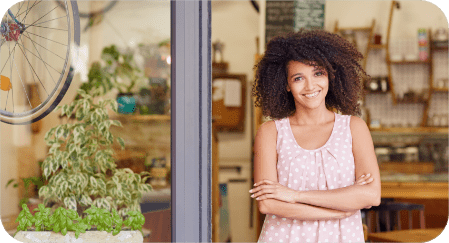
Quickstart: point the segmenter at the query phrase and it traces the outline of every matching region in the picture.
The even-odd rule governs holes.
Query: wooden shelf
[[[443,51],[447,51],[448,50],[448,46],[447,45],[445,46],[437,46],[433,44],[431,44],[431,49],[435,51],[439,50]]]
[[[342,32],[349,31],[370,31],[371,29],[371,27],[347,27],[343,28],[338,28],[338,30]]]
[[[119,115],[115,117],[112,117],[112,119],[116,118],[117,119],[129,120],[134,121],[169,121],[171,120],[171,116],[169,115]]]
[[[449,92],[449,89],[447,88],[432,88],[432,91],[435,92],[447,92],[445,93]]]
[[[386,48],[386,45],[382,44],[369,44],[370,48],[373,49],[382,49]]]
[[[416,60],[412,61],[390,61],[391,64],[396,64],[400,65],[405,64],[428,64],[431,62],[429,61],[425,61]]]
[[[448,134],[449,128],[447,127],[394,127],[386,128],[388,127],[384,127],[382,128],[371,128],[370,131],[373,132],[383,132],[387,133],[404,134],[412,134],[427,133]]]

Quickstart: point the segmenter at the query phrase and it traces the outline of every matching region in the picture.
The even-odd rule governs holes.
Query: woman
[[[366,123],[354,115],[360,115],[360,106],[358,102],[362,91],[362,83],[368,76],[358,62],[364,57],[351,44],[339,36],[320,30],[307,31],[302,30],[286,37],[278,37],[269,42],[266,52],[256,67],[256,81],[253,88],[253,94],[256,99],[256,105],[261,106],[264,115],[274,119],[261,125],[255,139],[254,177],[256,182],[250,193],[257,200],[260,212],[267,215],[259,238],[260,242],[364,242],[360,209],[380,205],[380,176],[371,136]],[[344,115],[337,114],[331,110],[338,111]]]

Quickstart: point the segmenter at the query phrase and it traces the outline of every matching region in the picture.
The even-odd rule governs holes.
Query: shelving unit
[[[156,121],[169,121],[171,120],[171,116],[169,115],[159,115],[153,114],[155,115],[118,115],[115,117],[111,117],[114,119],[126,120],[133,121],[141,122]]]
[[[433,53],[439,51],[448,51],[448,46],[438,47],[433,46],[432,35],[430,28],[427,31],[429,46],[429,55],[427,61],[415,60],[392,61],[390,57],[390,45],[391,43],[390,36],[393,16],[395,8],[399,9],[400,6],[398,1],[392,1],[391,4],[388,25],[386,40],[386,44],[374,44],[372,41],[374,36],[375,20],[373,20],[371,26],[367,27],[353,27],[355,28],[348,27],[340,28],[337,21],[333,32],[342,34],[346,31],[358,32],[357,31],[369,33],[368,42],[366,46],[363,63],[363,67],[366,71],[368,57],[372,51],[385,50],[385,61],[387,69],[388,82],[389,90],[386,92],[375,92],[365,91],[365,95],[363,95],[363,102],[366,95],[375,94],[377,95],[390,93],[393,106],[404,104],[423,104],[423,109],[422,118],[418,126],[425,127],[428,125],[429,111],[431,104],[432,95],[435,93],[448,93],[449,91],[447,87],[441,88],[434,87],[434,64]],[[392,66],[405,66],[408,65],[422,65],[427,66],[429,76],[427,80],[429,87],[426,94],[422,96],[416,96],[410,100],[399,100],[396,95],[394,81],[395,78],[392,74]],[[412,131],[416,131],[418,129],[407,127]],[[447,131],[447,127],[443,128],[443,130]]]

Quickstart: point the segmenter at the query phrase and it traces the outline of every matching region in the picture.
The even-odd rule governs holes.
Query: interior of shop
[[[224,1],[215,0],[211,2],[212,12],[211,32],[212,70],[212,242],[257,242],[265,216],[259,212],[256,201],[248,193],[253,184],[253,143],[258,127],[267,120],[254,105],[252,91],[255,65],[264,52],[267,41],[275,35],[312,25],[343,36],[353,43],[364,56],[363,66],[372,79],[364,84],[363,107],[362,117],[370,129],[381,174],[382,203],[379,207],[363,210],[366,240],[373,242],[395,242],[428,241],[440,234],[448,219],[448,52],[448,19],[437,6],[425,1],[313,1],[272,1],[258,0]],[[108,109],[110,119],[120,121],[122,126],[110,126],[110,133],[122,139],[126,148],[121,148],[119,140],[111,145],[117,168],[129,168],[135,173],[149,172],[152,176],[146,183],[152,186],[152,191],[144,193],[139,204],[146,221],[144,227],[144,242],[171,242],[171,225],[170,84],[170,1],[77,1],[79,12],[79,56],[70,86],[59,105],[68,105],[78,98],[80,89],[90,92],[94,86],[104,91],[95,101],[116,100],[119,105],[118,112]],[[46,139],[47,132],[60,125],[78,123],[77,119],[61,116],[61,109],[32,124],[16,126],[1,122],[0,129],[3,138],[0,143],[1,165],[1,220],[8,233],[13,234],[18,224],[15,220],[20,211],[22,201],[32,210],[44,200],[38,196],[39,190],[45,185],[43,164],[51,151]],[[7,74],[2,72],[1,106],[14,104],[25,109],[39,107],[39,97],[45,88],[35,84],[33,70],[26,70],[24,94],[12,97],[5,95],[10,86],[5,80],[15,84],[8,70]],[[8,46],[2,44],[1,64],[7,64]],[[40,35],[60,38],[57,32],[51,33],[40,30]],[[45,64],[36,64],[46,76]],[[25,43],[25,47],[34,48],[33,42]],[[55,11],[62,11],[62,7],[55,5]],[[56,23],[51,28],[60,28]]]
[[[432,3],[403,1],[316,1],[308,6],[308,1],[218,1],[212,3],[213,83],[213,98],[216,133],[219,174],[218,179],[220,197],[219,208],[215,213],[219,227],[215,227],[213,242],[256,242],[259,236],[265,215],[259,213],[256,201],[247,195],[253,184],[252,169],[252,143],[258,127],[268,119],[262,116],[260,109],[253,106],[251,91],[254,75],[254,66],[264,51],[266,41],[283,31],[294,31],[298,26],[321,27],[327,31],[340,34],[352,42],[365,57],[362,64],[372,79],[366,83],[362,102],[363,106],[362,118],[366,121],[370,129],[381,174],[382,202],[380,206],[364,211],[365,239],[372,242],[393,242],[426,241],[438,236],[447,223],[448,185],[448,122],[447,19],[442,11]],[[236,88],[241,88],[243,102],[237,107],[233,104],[226,105],[227,90],[235,97]],[[232,84],[223,84],[225,81],[240,82],[240,86]],[[242,123],[235,121],[237,116]]]
[[[145,184],[151,185],[153,191],[142,194],[139,204],[145,219],[143,230],[145,242],[170,242],[171,235],[170,184],[170,36],[170,1],[77,1],[79,20],[79,30],[71,29],[73,35],[79,33],[78,58],[76,63],[71,63],[75,73],[70,86],[59,105],[69,105],[79,99],[79,89],[91,94],[94,88],[100,88],[103,93],[93,99],[98,104],[109,98],[118,102],[117,113],[110,107],[106,109],[110,120],[120,121],[121,126],[110,125],[109,131],[116,140],[108,147],[114,152],[113,159],[117,169],[130,169],[133,173],[140,174],[144,172],[151,173],[152,177],[147,179]],[[60,125],[75,124],[80,122],[75,114],[69,118],[60,114],[63,109],[51,112],[45,118],[28,125],[12,125],[1,122],[1,136],[12,138],[1,140],[1,164],[1,213],[3,226],[11,235],[15,232],[18,224],[15,220],[22,209],[21,204],[25,202],[32,211],[44,199],[38,197],[40,188],[46,185],[43,168],[51,150],[45,138],[47,132]],[[40,86],[30,77],[48,80],[50,76],[57,78],[51,67],[60,72],[58,63],[63,63],[59,57],[64,58],[64,50],[60,53],[51,45],[41,40],[58,40],[63,49],[69,45],[64,30],[69,24],[59,20],[63,20],[65,8],[56,1],[30,1],[27,6],[35,6],[37,16],[42,13],[48,15],[34,18],[41,28],[35,31],[27,30],[45,38],[34,39],[32,34],[23,36],[23,46],[29,52],[28,56],[40,53],[50,68],[29,57],[31,64],[37,66],[35,76],[31,71],[21,76],[25,82],[26,90],[31,92],[21,95],[14,92],[14,102],[3,88],[1,98],[2,110],[5,104],[28,108],[27,96],[31,101],[30,107],[36,107],[48,86]],[[10,8],[13,14],[17,13],[19,20],[29,23],[20,13],[28,10],[26,3],[20,2]],[[3,76],[10,78],[13,87],[21,81],[13,80],[19,76],[9,70],[2,73],[2,88],[4,80]],[[7,44],[2,44],[2,66],[8,58]],[[121,138],[124,145],[123,149],[115,138]],[[27,19],[35,13],[30,10]],[[43,70],[44,74],[39,74],[39,70]],[[10,20],[8,16],[3,18]]]

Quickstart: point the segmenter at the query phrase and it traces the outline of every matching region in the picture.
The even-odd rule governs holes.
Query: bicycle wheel
[[[40,120],[50,113],[59,103],[67,91],[72,80],[80,41],[80,34],[78,9],[76,1],[63,1],[65,8],[59,8],[57,3],[53,1],[39,0],[41,1],[26,1],[20,2],[11,7],[3,17],[1,22],[0,63],[1,82],[0,99],[0,118],[2,122],[13,124],[28,124]],[[34,97],[30,92],[30,86],[35,87]]]
[[[79,12],[79,17],[82,18],[89,18],[99,14],[103,14],[107,12],[116,5],[118,1],[116,0],[114,1],[110,1],[107,3],[105,3],[105,7],[101,8],[102,9],[97,9],[93,11],[87,12]],[[61,8],[64,8],[64,4],[60,0],[56,0],[56,1]]]

